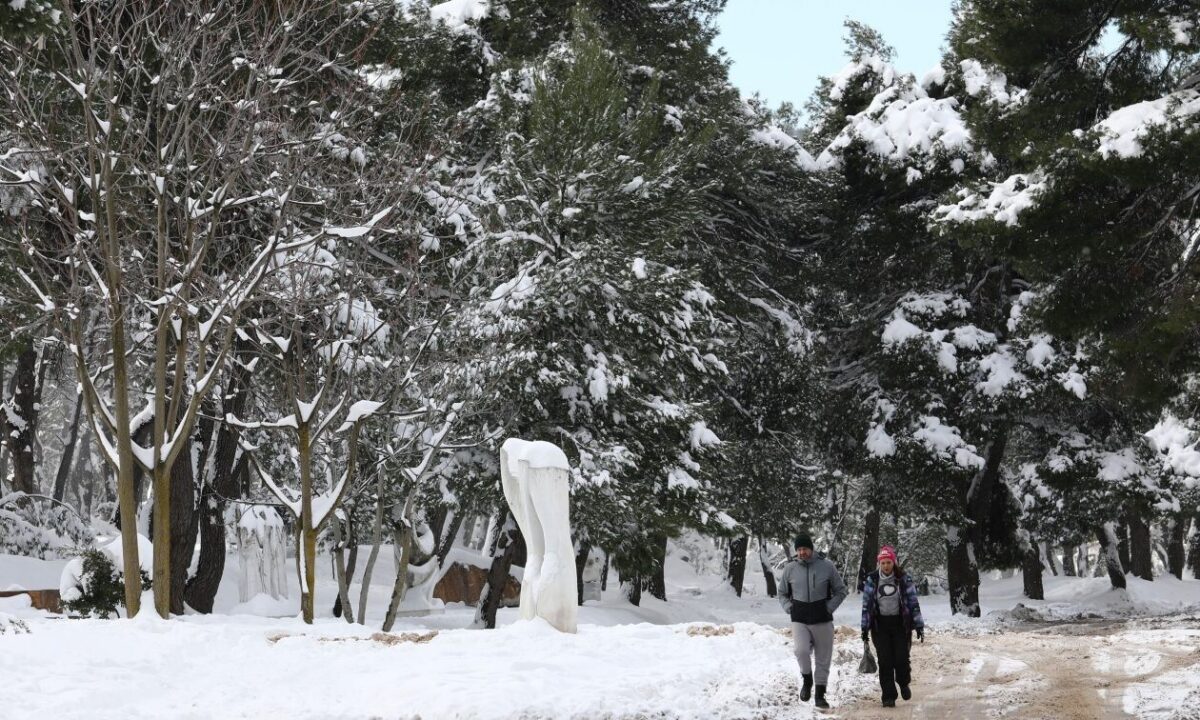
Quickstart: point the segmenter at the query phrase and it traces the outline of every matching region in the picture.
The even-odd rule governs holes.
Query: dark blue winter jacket
[[[903,590],[900,608],[905,629],[910,632],[924,627],[916,587],[911,577],[906,573],[901,573],[897,578]],[[879,615],[877,588],[879,584],[879,571],[870,572],[865,581],[862,596],[862,610],[861,629],[866,630],[876,628],[876,620]]]

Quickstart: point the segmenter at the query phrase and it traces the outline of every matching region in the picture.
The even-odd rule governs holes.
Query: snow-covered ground
[[[217,602],[218,614],[162,621],[147,613],[131,621],[54,620],[16,599],[0,600],[0,611],[24,617],[29,634],[0,634],[0,660],[5,718],[603,718],[813,718],[812,706],[800,704],[786,617],[776,600],[761,594],[761,576],[749,574],[747,593],[739,599],[712,574],[700,574],[676,552],[669,562],[667,603],[647,597],[637,609],[620,600],[613,583],[603,599],[579,609],[580,633],[564,636],[541,621],[518,622],[516,609],[501,610],[498,631],[467,630],[474,610],[456,605],[429,616],[404,618],[390,635],[372,637],[391,585],[390,562],[379,563],[367,628],[327,616],[335,592],[324,563],[318,601],[325,616],[309,627],[295,618],[295,602],[238,604],[232,566]],[[1126,594],[1109,591],[1107,579],[1046,578],[1047,601],[1022,601],[1020,577],[985,581],[982,619],[951,618],[945,596],[922,599],[930,627],[927,642],[914,648],[916,698],[886,717],[1085,717],[1097,707],[1151,720],[1200,717],[1200,582],[1161,578],[1150,584],[1133,579]],[[835,616],[840,628],[830,689],[835,717],[873,717],[879,712],[874,677],[859,675],[858,598],[852,595]],[[0,588],[56,577],[63,564],[0,556]]]

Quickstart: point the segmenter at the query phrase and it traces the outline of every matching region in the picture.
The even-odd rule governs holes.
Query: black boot
[[[912,696],[911,690],[908,685],[900,685],[900,694],[902,698],[906,701],[910,700]]]
[[[815,697],[814,704],[816,708],[827,709],[830,707],[825,698],[826,685],[820,684],[815,685]]]
[[[803,674],[802,672],[803,683],[800,692],[800,700],[806,702],[810,699],[813,685],[813,673]]]
[[[882,707],[888,708],[892,708],[896,707],[896,701],[893,699],[886,699],[882,701]]]

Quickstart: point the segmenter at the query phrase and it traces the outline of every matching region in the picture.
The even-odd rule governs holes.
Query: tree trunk
[[[821,535],[827,542],[825,557],[838,568],[840,572],[846,572],[841,561],[842,556],[841,529],[843,525],[844,509],[838,499],[838,488],[835,484],[829,489],[824,498],[822,515],[824,519],[822,524]]]
[[[646,584],[646,590],[654,597],[662,601],[666,601],[665,572],[667,546],[668,538],[663,534],[656,537],[655,560],[652,573]]]
[[[140,464],[135,463],[132,473],[133,490],[138,514],[142,511],[143,503],[147,500],[146,485],[146,473]],[[131,428],[131,442],[145,447],[150,443],[152,436],[152,424],[144,422]]]
[[[777,596],[777,588],[775,575],[770,567],[768,553],[764,542],[760,537],[758,541],[759,547],[758,555],[765,582],[766,591],[768,596],[773,598]]]
[[[978,618],[981,614],[979,603],[979,574],[968,534],[958,527],[947,528],[947,573],[952,614],[962,614]]]
[[[1038,542],[1039,549],[1043,563],[1045,568],[1049,570],[1054,577],[1060,574],[1057,557],[1054,548],[1051,544],[1043,542]]]
[[[879,549],[879,538],[881,517],[878,510],[873,504],[865,515],[864,532],[856,587],[858,592],[862,592],[867,576],[876,568],[876,556]]]
[[[583,576],[590,553],[591,549],[591,545],[586,541],[580,541],[579,547],[576,553],[575,559],[577,587],[577,602],[580,607],[584,604],[584,583]]]
[[[345,541],[350,533],[343,533],[343,521],[335,516],[331,521],[334,543],[333,559],[334,563],[334,571],[338,587],[338,594],[333,609],[333,617],[341,617],[344,609],[346,623],[354,623],[353,609],[348,599],[348,583],[345,552]]]
[[[1187,566],[1191,569],[1193,579],[1200,579],[1200,532],[1196,532],[1190,539],[1190,549],[1189,547]]]
[[[524,546],[524,540],[511,513],[507,513],[502,526],[498,533],[497,550],[494,554],[485,585],[481,592],[474,626],[493,630],[496,626],[496,618],[506,584],[519,546]]]
[[[489,515],[481,550],[482,550],[484,557],[490,558],[495,556],[499,550],[499,543],[504,521],[507,516],[506,511],[499,511]]]
[[[1127,516],[1123,516],[1116,529],[1117,535],[1117,549],[1123,572],[1125,574],[1132,572],[1132,561],[1130,549],[1129,526],[1127,520]]]
[[[1178,513],[1169,518],[1166,531],[1167,543],[1167,566],[1170,573],[1179,579],[1183,579],[1186,557],[1186,540],[1191,524],[1191,519],[1186,513]]]
[[[15,371],[11,383],[11,398],[6,405],[4,436],[9,448],[12,461],[12,487],[14,491],[33,494],[38,492],[34,446],[37,430],[38,414],[37,401],[38,353],[31,340],[25,342],[17,358]]]
[[[394,625],[399,607],[408,589],[408,569],[412,561],[414,526],[412,517],[406,515],[404,527],[399,530],[393,528],[393,537],[394,547],[400,549],[400,555],[393,590],[382,627],[383,632],[389,632]]]
[[[63,501],[65,497],[69,477],[70,477],[79,436],[83,405],[83,398],[81,394],[77,399],[71,423],[69,427],[68,436],[60,458],[53,489],[53,499]]]
[[[1154,555],[1158,558],[1159,562],[1163,568],[1170,569],[1170,559],[1169,559],[1167,547],[1160,542],[1157,541],[1152,543]]]
[[[310,429],[309,422],[300,423],[296,432],[299,458],[301,489],[301,512],[298,526],[300,543],[297,554],[300,572],[301,598],[301,608],[304,622],[311,625],[314,621],[315,609],[314,597],[315,593],[316,539],[317,534],[312,501],[314,493],[312,475]]]
[[[3,410],[7,403],[5,399],[6,377],[6,364],[0,360],[0,496],[4,495],[4,484],[8,476],[9,452],[7,440],[9,433],[7,422],[7,414]]]
[[[240,428],[222,421],[216,431],[216,445],[211,478],[202,477],[205,469],[201,468],[201,493],[197,515],[200,549],[195,576],[188,580],[184,598],[189,606],[201,613],[210,613],[223,575],[227,551],[226,527],[224,518],[228,500],[242,497],[238,480],[241,473],[248,469],[248,460],[246,456],[239,457]],[[221,401],[221,418],[231,414],[237,417],[243,416],[247,398],[250,374],[242,361],[248,349],[248,343],[238,338],[235,343],[230,359],[229,386]],[[201,419],[201,433],[205,423],[213,424],[211,420]]]
[[[458,532],[462,525],[464,517],[462,513],[454,512],[445,527],[441,530],[440,535],[434,535],[440,539],[438,545],[435,549],[438,568],[444,566],[448,554],[453,547]]]
[[[610,566],[610,555],[608,551],[604,551],[604,561],[601,573],[601,591],[602,593],[607,590],[607,582]]]
[[[195,511],[196,493],[192,453],[181,452],[171,472],[170,493],[170,586],[169,590],[170,612],[179,615],[184,614],[184,597],[188,571],[195,549],[197,530],[197,515]],[[197,438],[203,448],[206,444],[205,440]],[[194,438],[185,438],[185,442],[191,442]]]
[[[1029,599],[1044,600],[1043,580],[1042,578],[1043,566],[1038,543],[1030,539],[1028,547],[1024,552],[1022,566],[1024,596]]]
[[[357,540],[356,526],[349,512],[347,512],[347,523],[346,527],[348,536],[346,541],[349,543],[349,548],[347,570],[347,580],[348,584],[352,583],[356,571],[357,559],[359,547]]]
[[[749,542],[749,536],[742,535],[733,539],[729,546],[728,571],[727,577],[736,595],[741,598],[747,561],[746,555]]]
[[[118,463],[117,472],[117,488],[123,558],[123,575],[125,602],[128,617],[134,617],[140,612],[141,586],[137,523],[138,499],[135,472],[140,469],[133,452],[131,423],[123,420],[132,417],[129,402],[129,381],[126,348],[124,309],[121,298],[117,252],[110,248],[107,255],[111,334],[112,370],[112,390],[115,408]],[[83,335],[80,329],[75,334],[75,341],[79,347],[83,347]],[[87,369],[82,367],[77,369],[82,375]],[[116,242],[114,238],[107,238],[110,245]]]
[[[623,595],[630,604],[636,606],[640,606],[642,587],[643,582],[640,574],[623,572],[618,566],[618,577],[620,584],[620,590]]]
[[[1079,572],[1076,567],[1075,559],[1075,555],[1077,551],[1077,547],[1073,545],[1062,545],[1063,569],[1063,574],[1068,577],[1074,577],[1078,576]]]
[[[367,559],[360,589],[358,616],[365,624],[365,619],[370,585],[382,542],[384,515],[384,506],[386,501],[385,490],[385,475],[377,470],[376,503],[372,527],[372,547]],[[415,494],[411,491],[406,499],[400,515],[405,518],[409,517],[411,505],[414,501]]]
[[[1145,580],[1153,580],[1153,550],[1150,526],[1138,510],[1131,510],[1127,516],[1130,538],[1129,544],[1131,565],[1130,570],[1134,575]]]
[[[78,440],[77,446],[68,484],[68,491],[75,499],[75,505],[83,518],[91,517],[91,483],[83,483],[85,468],[89,459],[91,438],[88,429],[84,427]]]
[[[1006,425],[998,426],[988,448],[984,466],[975,474],[970,485],[962,497],[963,508],[969,527],[948,526],[947,531],[947,572],[952,613],[980,617],[979,592],[980,578],[976,555],[977,549],[983,546],[985,539],[983,535],[988,516],[989,502],[993,494],[993,489],[999,481],[1002,463],[1006,450],[1009,433]]]
[[[358,551],[357,535],[352,517],[351,509],[347,507],[345,529],[346,536],[343,543],[349,545],[344,571],[345,575],[345,583],[347,587],[347,601],[349,587],[352,583],[355,575]],[[343,601],[342,595],[340,592],[333,607],[333,617],[341,617],[343,611],[342,607]]]
[[[1124,571],[1119,554],[1119,550],[1114,523],[1107,523],[1094,529],[1101,547],[1098,567],[1104,567],[1108,574],[1113,588],[1123,590],[1126,586]]]

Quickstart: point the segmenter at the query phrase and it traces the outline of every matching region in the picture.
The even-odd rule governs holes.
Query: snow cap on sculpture
[[[530,442],[510,437],[501,447],[501,478],[505,497],[526,542],[527,560],[521,588],[520,611],[522,619],[542,618],[562,632],[576,632],[577,610],[576,570],[569,521],[569,461],[559,446],[543,441]]]
[[[523,441],[523,447],[516,460],[528,463],[529,467],[537,469],[555,468],[570,471],[570,466],[566,454],[561,448],[552,443],[544,441]]]

